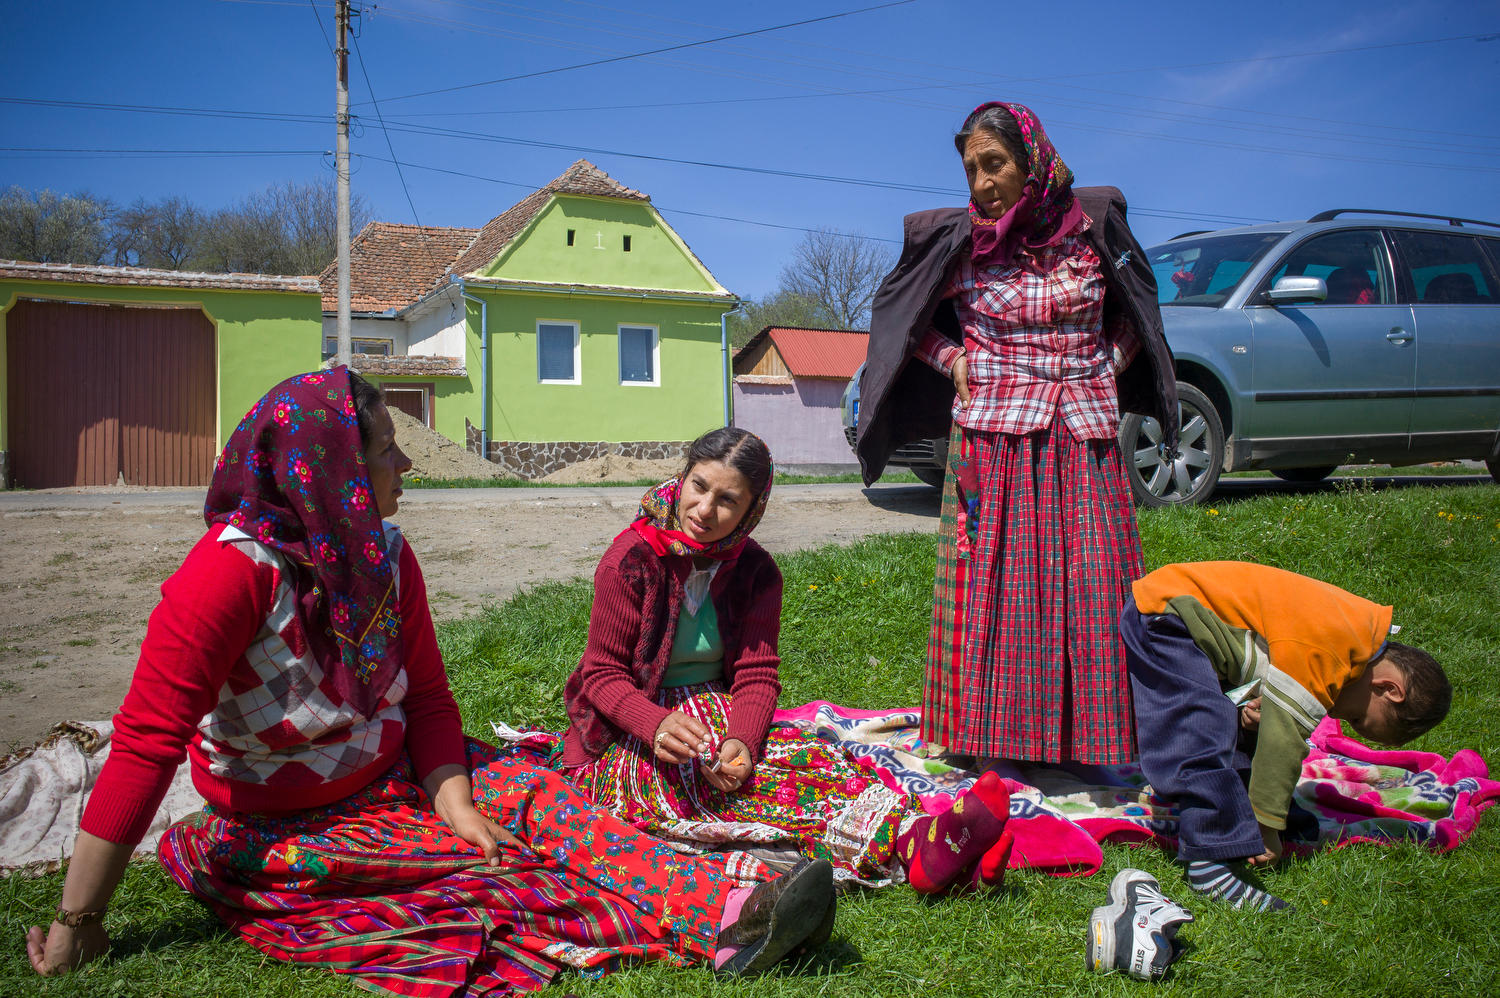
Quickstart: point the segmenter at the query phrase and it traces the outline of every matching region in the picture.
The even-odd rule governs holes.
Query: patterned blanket
[[[1476,829],[1482,812],[1500,799],[1500,781],[1491,780],[1484,760],[1472,750],[1461,750],[1450,759],[1434,753],[1374,750],[1342,734],[1338,721],[1326,719],[1315,729],[1294,802],[1302,813],[1285,839],[1288,852],[1303,853],[1357,843],[1418,842],[1441,852],[1457,847]],[[1175,850],[1176,815],[1169,805],[1152,797],[1137,766],[1071,767],[1030,766],[1002,773],[1011,792],[1011,821],[1017,840],[1010,867],[1028,867],[1061,876],[1094,874],[1102,865],[1102,843],[1156,842]],[[796,727],[842,746],[891,786],[916,793],[930,812],[940,812],[978,777],[967,758],[942,756],[918,737],[918,711],[860,711],[820,701],[776,712],[775,722]]]

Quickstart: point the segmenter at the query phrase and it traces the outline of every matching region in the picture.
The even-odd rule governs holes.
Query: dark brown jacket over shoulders
[[[970,251],[970,222],[966,208],[943,208],[914,213],[905,217],[903,253],[874,298],[867,360],[861,383],[856,450],[867,485],[879,477],[894,449],[913,440],[948,435],[955,389],[952,382],[913,356],[929,325],[959,344],[963,337],[952,301],[939,297],[961,253]],[[1136,330],[1143,349],[1117,380],[1121,410],[1155,417],[1162,425],[1170,447],[1177,441],[1177,403],[1173,359],[1164,337],[1155,281],[1144,251],[1128,228],[1124,195],[1114,187],[1074,188],[1074,193],[1092,222],[1085,235],[1101,260],[1101,270],[1106,281],[1105,321],[1120,311]]]

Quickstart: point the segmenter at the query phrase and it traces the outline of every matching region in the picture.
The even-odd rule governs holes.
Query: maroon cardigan
[[[562,766],[572,768],[590,763],[624,735],[633,735],[649,744],[669,711],[655,702],[670,656],[691,559],[683,556],[658,556],[635,530],[626,530],[614,540],[596,570],[594,599],[586,649],[565,687],[565,702],[571,724],[564,738]],[[753,540],[747,540],[737,557],[724,561],[709,588],[724,646],[724,680],[732,697],[726,737],[741,739],[758,761],[780,690],[777,647],[783,588],[781,573],[769,554]]]

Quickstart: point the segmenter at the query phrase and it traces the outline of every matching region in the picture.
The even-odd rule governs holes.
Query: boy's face
[[[1360,678],[1339,696],[1332,715],[1347,721],[1360,736],[1373,741],[1393,745],[1400,743],[1400,729],[1396,715],[1396,704],[1405,698],[1405,679],[1400,669],[1388,662],[1376,660]]]

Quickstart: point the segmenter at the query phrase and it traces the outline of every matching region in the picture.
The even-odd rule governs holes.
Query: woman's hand
[[[653,747],[656,758],[664,762],[680,764],[689,762],[707,751],[711,732],[702,722],[679,711],[673,711],[664,718],[655,733]]]
[[[966,407],[970,400],[970,391],[968,383],[968,366],[967,357],[964,353],[958,357],[954,363],[952,370],[952,378],[962,407]]]
[[[502,825],[479,813],[473,806],[471,786],[467,770],[459,764],[446,764],[435,769],[421,782],[432,801],[437,815],[452,828],[456,835],[482,851],[489,866],[498,866],[500,861],[500,848],[502,844],[526,852],[528,846]]]
[[[26,940],[27,953],[33,968],[39,975],[50,976],[80,967],[104,954],[111,944],[102,923],[95,922],[76,928],[70,928],[58,922],[54,922],[46,932],[40,927],[34,926],[29,930]]]
[[[719,767],[717,772],[700,762],[700,768],[705,779],[722,792],[729,793],[738,790],[748,779],[753,769],[750,751],[740,739],[731,738],[724,741],[718,753]]]

